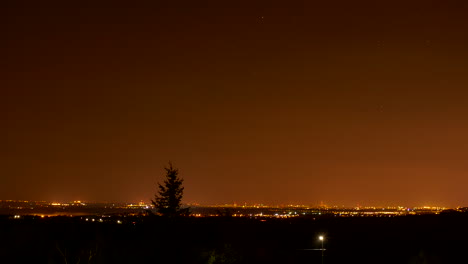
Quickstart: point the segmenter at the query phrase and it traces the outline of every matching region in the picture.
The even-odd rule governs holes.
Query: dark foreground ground
[[[303,249],[317,249],[322,246],[317,237],[321,234],[326,235],[324,263],[468,263],[468,214],[444,215],[409,216],[388,218],[346,218],[324,217],[320,219],[305,218],[283,219],[268,219],[216,218],[195,218],[167,219],[154,217],[125,218],[124,224],[118,224],[113,220],[104,223],[87,221],[78,217],[33,218],[12,219],[5,216],[0,218],[0,263],[186,263],[321,263],[321,251]]]

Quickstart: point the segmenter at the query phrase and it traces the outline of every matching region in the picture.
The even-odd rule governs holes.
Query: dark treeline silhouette
[[[315,219],[307,217],[300,217],[288,219],[265,219],[226,217],[198,218],[192,217],[169,218],[154,215],[134,217],[125,217],[122,224],[111,221],[101,223],[86,221],[81,217],[28,218],[14,219],[6,217],[0,218],[0,263],[195,263],[292,263],[321,263],[320,251],[306,250],[321,248],[318,235],[325,235],[325,254],[324,263],[464,263],[468,246],[468,214],[446,214],[441,215],[406,216],[385,218],[374,217],[362,218],[352,218],[326,217]]]

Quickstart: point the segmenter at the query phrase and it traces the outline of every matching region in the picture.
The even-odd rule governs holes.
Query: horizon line
[[[322,207],[333,208],[386,208],[394,207],[405,208],[442,208],[446,209],[453,208],[459,208],[468,207],[459,205],[454,207],[438,205],[427,205],[429,204],[420,205],[408,206],[400,204],[401,205],[362,205],[358,204],[353,206],[346,205],[326,204],[322,203],[318,204],[282,203],[274,203],[276,204],[259,202],[249,203],[245,202],[241,204],[235,202],[217,203],[205,203],[191,202],[181,203],[186,206],[216,206],[221,207],[225,206],[234,207],[279,207],[307,207],[318,208]],[[147,201],[141,200],[137,202],[133,201],[103,201],[81,200],[74,200],[65,202],[61,201],[53,200],[37,200],[15,199],[0,199],[0,202],[27,202],[56,203],[64,204],[71,203],[86,203],[91,204],[106,203],[108,204],[113,203],[136,204],[143,203],[151,206],[151,201]]]

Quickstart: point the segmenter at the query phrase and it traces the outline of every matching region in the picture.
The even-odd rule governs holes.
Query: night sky
[[[89,3],[68,0],[46,5],[43,1],[5,1],[0,4],[0,51],[0,199],[115,201],[149,201],[156,190],[156,183],[164,178],[164,167],[170,160],[179,169],[185,188],[184,202],[208,204],[226,203],[313,204],[345,205],[468,206],[468,2],[444,0],[406,1],[313,1],[230,1],[168,1],[132,1]]]

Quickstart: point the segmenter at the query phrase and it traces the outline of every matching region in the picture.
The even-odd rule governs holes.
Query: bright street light
[[[321,247],[322,255],[322,259],[321,257],[322,263],[323,264],[324,258],[324,237],[325,236],[321,235],[320,234],[319,239],[322,243],[322,249]]]

